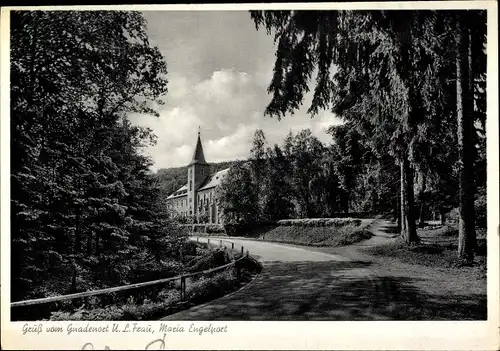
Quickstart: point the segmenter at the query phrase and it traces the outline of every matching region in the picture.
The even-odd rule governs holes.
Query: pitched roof
[[[229,168],[226,168],[213,174],[206,178],[206,179],[200,186],[197,190],[198,191],[199,191],[215,187],[219,185],[229,170]]]
[[[190,163],[190,165],[195,164],[202,164],[206,165],[208,164],[205,159],[202,145],[200,136],[200,132],[198,132],[198,137],[196,145],[192,159]]]
[[[167,199],[177,198],[178,197],[187,196],[187,184],[186,184],[173,193],[168,196]]]
[[[227,168],[212,174],[208,176],[201,182],[195,184],[196,191],[200,191],[208,189],[213,188],[219,185],[229,170],[229,168]],[[187,196],[187,184],[186,184],[173,193],[166,198],[170,199],[177,198]]]

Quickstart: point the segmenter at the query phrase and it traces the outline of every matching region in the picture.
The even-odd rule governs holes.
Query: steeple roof
[[[205,159],[199,129],[198,132],[198,136],[196,145],[192,159],[190,165],[195,164],[208,164]]]

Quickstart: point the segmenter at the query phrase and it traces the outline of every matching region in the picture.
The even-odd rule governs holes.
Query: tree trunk
[[[76,221],[75,226],[76,224],[75,233],[75,237],[74,252],[75,254],[79,254],[81,250],[81,245],[82,239],[80,221],[80,211],[78,207],[76,210]]]
[[[405,200],[405,185],[404,187],[405,182],[405,178],[404,174],[405,174],[403,161],[401,159],[400,164],[400,207],[399,205],[400,211],[400,221],[399,219],[400,224],[399,226],[401,235],[406,238],[407,230],[405,218],[406,214],[405,203],[404,198]]]
[[[464,17],[459,17],[457,24],[458,35],[457,40],[456,77],[457,105],[457,129],[459,160],[459,231],[458,254],[459,258],[469,263],[473,262],[476,244],[474,201],[474,172],[473,168],[474,160],[474,143],[473,96],[470,86],[469,76],[470,66],[469,60],[470,56],[469,49],[470,44],[469,35]]]
[[[420,240],[416,231],[416,222],[414,200],[414,173],[405,154],[401,161],[402,190],[401,188],[402,198],[401,202],[402,210],[402,229],[401,233],[407,243],[418,243]]]
[[[420,197],[420,204],[419,223],[419,227],[423,227],[425,225],[424,220],[424,211],[425,197],[426,187],[427,177],[427,173],[423,172],[422,186],[421,189],[419,199]]]
[[[397,223],[397,228],[398,232],[401,232],[401,216],[398,214],[402,213],[400,211],[400,202],[398,197],[397,196],[394,202],[394,208],[395,214],[394,212],[394,217]]]
[[[89,232],[87,239],[87,256],[93,255],[92,254],[92,232]]]
[[[73,270],[72,273],[72,279],[71,283],[70,292],[72,293],[76,292],[76,286],[77,270],[77,266],[75,262],[73,262],[72,265]]]

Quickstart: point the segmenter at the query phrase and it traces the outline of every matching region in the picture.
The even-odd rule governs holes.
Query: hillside
[[[170,194],[179,188],[183,185],[187,183],[187,165],[182,167],[176,167],[172,168],[160,169],[155,173],[157,177],[161,183],[164,190],[166,194]],[[222,170],[231,166],[235,161],[225,161],[227,162],[210,163],[212,173]]]

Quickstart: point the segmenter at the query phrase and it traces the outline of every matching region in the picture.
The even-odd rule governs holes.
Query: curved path
[[[368,255],[362,249],[390,242],[394,238],[389,229],[395,225],[383,219],[375,219],[368,228],[373,234],[371,239],[344,247],[306,247],[235,238],[226,238],[248,249],[251,255],[263,263],[262,272],[251,282],[240,290],[208,303],[166,317],[162,320],[203,320],[207,321],[238,320],[330,320],[334,321],[415,320],[486,320],[486,286],[477,286],[477,270],[455,272],[439,267],[406,264],[386,256],[376,257]]]
[[[384,292],[380,297],[379,285],[374,283],[376,277],[370,269],[371,262],[322,252],[312,248],[237,238],[227,238],[239,245],[243,245],[253,257],[263,263],[263,269],[256,279],[240,290],[236,292],[213,301],[163,318],[163,320],[378,320],[391,319],[391,316],[381,312],[380,305],[386,297]],[[370,227],[375,236],[387,222],[377,219]],[[380,237],[386,240],[391,240],[387,237]]]

